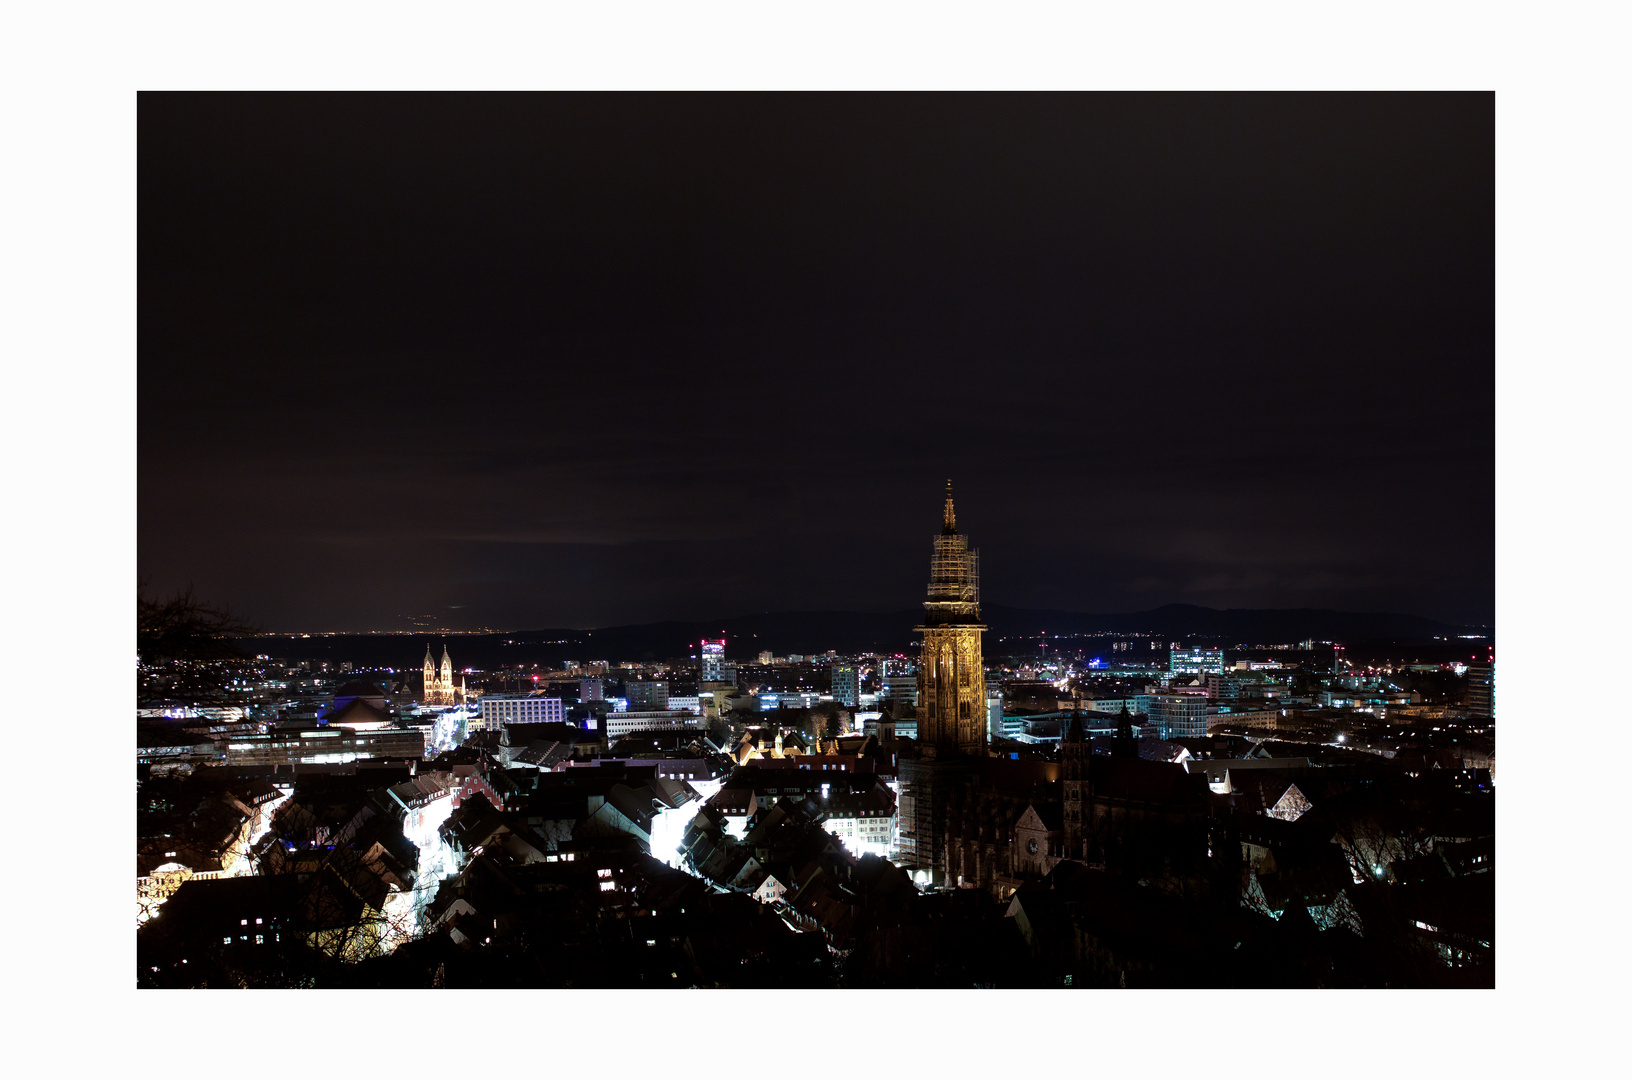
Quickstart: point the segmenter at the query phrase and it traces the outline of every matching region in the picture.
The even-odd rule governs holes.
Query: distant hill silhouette
[[[350,660],[360,665],[418,670],[426,642],[447,640],[456,665],[492,669],[506,665],[580,660],[639,661],[691,656],[699,639],[726,637],[728,660],[750,660],[762,649],[780,656],[799,653],[913,652],[921,608],[893,612],[772,612],[706,621],[670,621],[583,630],[560,628],[489,634],[399,634],[259,637],[245,642],[251,652],[286,658]],[[1384,640],[1423,641],[1469,631],[1466,627],[1404,614],[1342,612],[1326,609],[1216,609],[1176,603],[1140,613],[1098,614],[1025,609],[983,604],[988,656],[1024,650],[1023,642],[1005,643],[1005,638],[1101,633],[1149,634],[1175,641],[1192,637],[1227,646],[1294,643],[1304,640],[1351,642]]]
[[[989,626],[1001,633],[1037,633],[1148,632],[1177,639],[1192,636],[1224,639],[1233,644],[1272,644],[1293,643],[1310,638],[1338,642],[1377,639],[1427,639],[1466,631],[1464,627],[1405,614],[1341,612],[1329,609],[1216,609],[1184,604],[1169,604],[1149,611],[1103,615],[1008,608],[995,605],[982,606]]]

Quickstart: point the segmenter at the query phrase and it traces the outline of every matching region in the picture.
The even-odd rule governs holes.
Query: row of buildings
[[[149,716],[142,723],[180,734],[144,738],[140,751],[139,976],[144,985],[465,986],[1269,986],[1487,985],[1494,967],[1494,726],[1476,693],[1456,707],[1417,700],[1383,675],[1228,665],[1222,650],[1172,649],[1166,671],[1085,672],[1042,662],[995,676],[983,653],[978,556],[959,530],[949,488],[933,553],[917,658],[825,658],[826,689],[736,685],[753,666],[725,664],[723,640],[701,643],[697,689],[654,671],[548,673],[540,692],[477,691],[428,654],[421,700],[405,702],[372,683],[344,682],[307,717],[267,721],[248,715]]]

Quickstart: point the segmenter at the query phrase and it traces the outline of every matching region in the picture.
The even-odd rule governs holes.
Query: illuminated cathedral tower
[[[966,537],[957,532],[950,480],[948,480],[942,531],[934,540],[925,624],[917,628],[924,636],[919,675],[918,731],[922,757],[940,759],[985,755],[986,720],[985,684],[979,616],[979,554],[969,549]]]
[[[433,662],[431,649],[428,643],[424,663],[424,692],[422,704],[426,706],[454,706],[466,699],[463,676],[455,686],[450,655],[445,644],[439,672]]]

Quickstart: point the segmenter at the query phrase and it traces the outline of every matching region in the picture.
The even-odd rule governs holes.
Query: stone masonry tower
[[[942,531],[934,540],[925,624],[917,628],[924,636],[919,675],[918,739],[923,757],[940,760],[984,756],[986,735],[985,688],[979,616],[979,554],[969,549],[966,537],[957,532],[950,481],[948,480]]]

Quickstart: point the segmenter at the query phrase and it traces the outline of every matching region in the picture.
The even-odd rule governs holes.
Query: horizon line
[[[471,636],[552,631],[583,633],[654,626],[670,623],[688,624],[735,621],[761,616],[824,615],[857,615],[878,616],[909,612],[912,608],[877,610],[850,608],[804,608],[771,610],[716,617],[662,618],[641,621],[582,626],[545,625],[466,629],[384,629],[260,630],[243,638],[301,636],[448,635]],[[1454,621],[1400,611],[1356,610],[1325,607],[1220,607],[1181,602],[1171,602],[1154,607],[1133,611],[1078,611],[1062,608],[1027,608],[998,604],[988,606],[1022,612],[1102,618],[1148,615],[1169,608],[1186,608],[1223,614],[1233,612],[1292,613],[1302,612],[1357,616],[1411,618],[1440,624],[1449,627],[1491,629],[1494,623]]]

